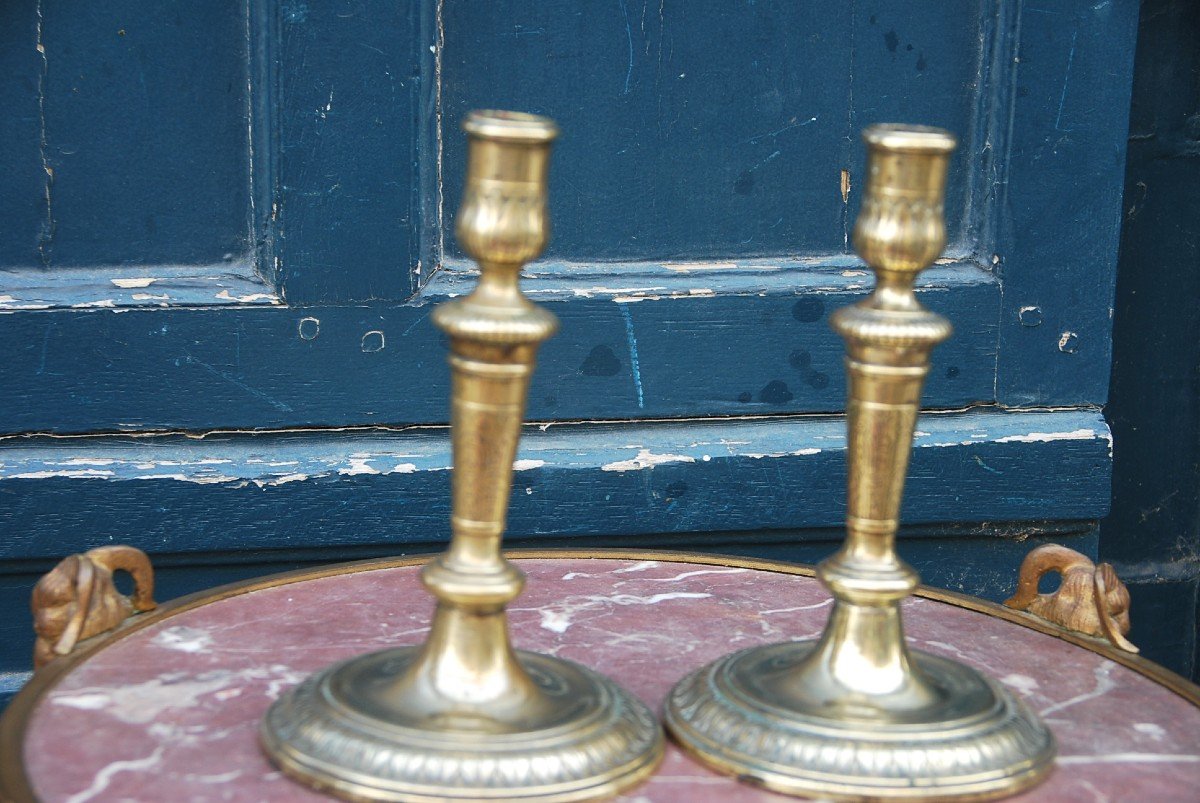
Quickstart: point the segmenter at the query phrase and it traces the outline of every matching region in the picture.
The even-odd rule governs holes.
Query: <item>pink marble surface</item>
[[[426,632],[431,605],[412,566],[347,574],[257,591],[187,611],[117,641],[71,672],[47,695],[32,718],[25,742],[25,763],[36,792],[44,801],[304,801],[322,798],[282,777],[260,754],[255,737],[259,720],[270,702],[311,672],[340,659],[381,648],[419,642]],[[712,565],[652,561],[539,559],[519,562],[530,577],[526,592],[509,610],[516,645],[582,662],[618,680],[656,710],[679,677],[735,648],[819,635],[831,605],[825,590],[812,578]],[[995,618],[929,600],[909,600],[905,620],[913,646],[966,661],[998,678],[1046,718],[1060,743],[1060,758],[1050,781],[1019,800],[1088,801],[1200,801],[1200,710],[1142,675],[1086,650]],[[626,803],[669,800],[708,803],[791,799],[757,790],[707,771],[672,747],[652,780],[619,798]]]

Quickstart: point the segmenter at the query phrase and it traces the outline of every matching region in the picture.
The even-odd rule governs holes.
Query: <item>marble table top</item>
[[[312,671],[356,654],[420,641],[426,634],[432,603],[417,579],[418,566],[397,561],[309,574],[303,581],[268,585],[199,604],[194,600],[129,631],[23,694],[8,715],[4,791],[20,795],[25,784],[43,801],[306,801],[324,798],[290,781],[267,762],[255,742],[259,721],[269,704]],[[514,644],[581,662],[609,675],[659,711],[670,687],[684,674],[734,649],[781,640],[814,638],[822,630],[832,602],[824,588],[810,576],[737,559],[603,556],[518,559],[529,578],[526,591],[509,609]],[[1045,633],[943,600],[916,597],[905,603],[906,628],[913,647],[965,661],[1001,680],[1047,720],[1060,744],[1058,764],[1047,782],[1018,800],[1088,801],[1194,801],[1200,798],[1200,709],[1186,697],[1196,690],[1164,671],[1175,690],[1118,661]],[[696,803],[789,800],[708,771],[672,745],[652,780],[618,798],[625,803],[680,801]]]

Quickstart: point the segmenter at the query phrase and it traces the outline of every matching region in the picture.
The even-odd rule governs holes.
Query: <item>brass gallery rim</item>
[[[38,703],[77,667],[102,650],[110,648],[139,631],[196,608],[260,590],[317,579],[369,571],[422,566],[438,552],[403,557],[378,558],[293,570],[223,585],[170,600],[152,612],[132,618],[124,627],[42,667],[11,701],[0,721],[0,799],[24,803],[38,800],[23,762],[24,740]],[[1071,643],[1134,671],[1182,698],[1192,705],[1200,707],[1200,686],[1141,656],[1119,650],[1097,639],[1069,632],[1028,615],[985,600],[935,588],[921,587],[913,595],[991,616]],[[764,559],[655,550],[595,549],[530,549],[505,551],[506,556],[515,560],[647,560],[753,570],[806,577],[816,575],[812,566]]]
[[[815,650],[816,641],[769,644],[732,653],[688,675],[673,688],[665,703],[665,722],[679,744],[703,763],[750,783],[780,792],[847,799],[927,799],[984,800],[1014,794],[1039,782],[1051,769],[1056,746],[1052,734],[1020,703],[979,672],[947,659],[914,650],[913,659],[925,676],[932,678],[945,692],[940,701],[913,712],[908,721],[893,722],[824,714],[821,701],[796,698],[780,703],[787,692],[754,683],[765,675],[784,673]]]
[[[405,726],[363,714],[361,704],[347,704],[338,693],[339,675],[351,685],[357,668],[371,671],[386,663],[394,673],[414,660],[420,647],[390,649],[344,661],[312,676],[272,705],[260,727],[260,740],[266,753],[286,774],[304,783],[354,800],[407,801],[481,800],[580,801],[610,796],[643,782],[657,767],[664,753],[663,733],[649,707],[603,676],[574,662],[524,651],[516,653],[526,671],[554,694],[576,700],[567,717],[557,716],[543,726],[515,732],[485,733],[470,728],[438,731]],[[378,760],[385,746],[387,761]]]

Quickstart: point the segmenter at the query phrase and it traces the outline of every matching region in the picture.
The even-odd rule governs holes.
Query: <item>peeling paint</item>
[[[139,288],[145,288],[158,281],[158,278],[115,278],[110,280],[112,284],[120,288],[128,289]]]
[[[378,470],[371,466],[366,462],[371,458],[366,455],[352,455],[350,459],[350,466],[341,468],[337,472],[342,475],[381,474]]]
[[[12,475],[13,479],[44,479],[60,477],[73,478],[101,478],[114,476],[114,471],[94,469],[75,469],[58,471],[48,470],[29,472]]]
[[[696,462],[695,458],[687,455],[669,454],[656,454],[642,448],[634,458],[605,464],[601,467],[603,471],[616,471],[620,472],[650,468],[658,465],[677,462],[692,463]]]
[[[994,441],[998,443],[1021,442],[1049,442],[1065,440],[1092,440],[1098,437],[1094,429],[1078,429],[1068,432],[1033,432],[1026,434],[1000,437]]]
[[[803,448],[798,450],[782,452],[758,453],[744,453],[737,456],[754,459],[771,458],[779,458],[793,456],[805,456],[819,454],[823,450],[819,448]]]
[[[271,294],[263,293],[253,293],[241,296],[232,296],[228,290],[223,290],[216,294],[215,298],[226,301],[231,301],[241,303],[250,303],[263,301],[275,304],[281,303],[277,297]]]
[[[71,304],[71,308],[111,308],[116,306],[114,299],[100,299],[93,301]]]
[[[521,459],[514,462],[513,467],[514,471],[520,471],[536,469],[545,465],[545,461],[537,459]]]

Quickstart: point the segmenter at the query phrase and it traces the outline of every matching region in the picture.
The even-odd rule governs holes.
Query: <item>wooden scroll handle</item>
[[[39,580],[33,591],[31,603],[35,631],[34,668],[39,668],[57,657],[69,654],[80,641],[114,629],[135,612],[155,609],[153,568],[146,554],[131,546],[115,545],[96,548],[82,554],[68,556]],[[113,571],[125,570],[133,577],[135,588],[132,596],[126,597],[117,590],[113,580]]]
[[[1020,568],[1016,594],[1003,603],[1008,607],[1030,613],[1066,629],[1105,639],[1118,648],[1136,653],[1140,650],[1125,638],[1131,627],[1129,615],[1130,594],[1109,563],[1103,563],[1098,566],[1080,552],[1055,544],[1047,544],[1036,548],[1027,555]],[[1057,590],[1048,594],[1037,593],[1042,575],[1052,571],[1061,574],[1061,584]]]

